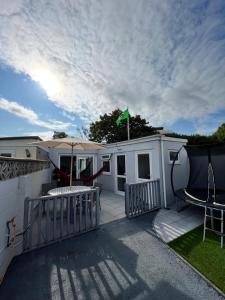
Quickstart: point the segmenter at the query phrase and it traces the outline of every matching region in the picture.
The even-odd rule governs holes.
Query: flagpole
[[[130,133],[129,120],[129,111],[127,107],[128,112],[127,125],[127,130],[128,140],[130,140]]]

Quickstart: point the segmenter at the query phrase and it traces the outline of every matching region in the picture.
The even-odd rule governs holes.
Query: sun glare
[[[33,77],[34,80],[38,82],[44,88],[47,93],[48,94],[52,95],[57,93],[60,89],[60,85],[59,81],[55,75],[46,69],[42,69],[35,72],[35,74]]]

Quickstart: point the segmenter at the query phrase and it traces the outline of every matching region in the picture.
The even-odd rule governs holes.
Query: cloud
[[[62,111],[62,115],[68,119],[72,121],[75,121],[76,119],[74,115],[70,114],[65,111]]]
[[[150,0],[132,1],[128,0],[94,1],[55,1],[47,2],[43,0],[35,1],[9,1],[1,0],[0,26],[0,61],[13,67],[16,71],[28,74],[31,78],[35,79],[37,70],[46,70],[55,76],[61,88],[55,92],[51,89],[47,89],[49,100],[53,101],[56,105],[69,113],[78,113],[85,123],[98,117],[100,113],[108,112],[116,107],[124,108],[128,105],[131,113],[139,113],[148,119],[154,125],[170,124],[180,118],[196,120],[210,114],[225,108],[225,57],[224,53],[225,39],[225,30],[224,1],[182,1],[184,2]]]
[[[25,107],[15,102],[6,100],[7,99],[1,98],[0,99],[0,108],[21,118],[24,119],[30,123],[30,124],[35,125],[46,128],[59,130],[63,130],[67,129],[70,125],[70,123],[64,123],[60,121],[54,120],[45,121],[41,120],[37,114],[32,110]]]

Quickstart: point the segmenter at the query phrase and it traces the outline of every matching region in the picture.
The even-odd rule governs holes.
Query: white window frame
[[[62,153],[59,153],[58,156],[58,165],[60,170],[61,168],[61,156],[67,156],[71,157],[71,154],[65,153],[66,154]],[[74,153],[73,156],[74,157],[76,157],[78,155]]]
[[[93,174],[97,173],[96,172],[96,159],[97,159],[95,155],[91,154],[87,154],[73,153],[73,156],[77,158],[81,158],[92,157],[93,159]],[[60,169],[61,167],[61,156],[67,156],[71,157],[71,154],[69,153],[60,153],[58,154],[58,158],[59,164],[58,162],[59,168]],[[78,175],[78,166],[76,166],[76,172]],[[93,182],[94,182],[97,180],[95,179]],[[79,179],[78,177],[77,179]]]
[[[153,179],[152,172],[152,152],[147,150],[142,150],[144,151],[139,151],[135,152],[135,165],[136,181],[139,182],[144,182],[149,181]],[[139,173],[138,170],[138,155],[142,155],[140,154],[148,154],[149,156],[149,163],[150,177],[149,179],[139,178],[138,173]]]
[[[111,174],[112,171],[111,166],[112,168],[111,163],[111,158],[110,160],[111,155],[109,154],[107,154],[103,155],[105,154],[101,155],[102,166],[103,168],[103,162],[105,161],[109,162],[109,164],[110,172],[104,171],[101,173],[104,175],[111,175],[112,173]],[[108,156],[109,159],[103,159],[104,156]]]
[[[173,152],[177,152],[180,150],[174,149],[168,149],[168,160],[169,164],[173,164],[173,160],[170,159],[170,153]],[[180,164],[180,153],[178,153],[177,161],[175,161],[175,164]]]

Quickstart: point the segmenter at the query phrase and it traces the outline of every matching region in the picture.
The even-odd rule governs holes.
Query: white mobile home
[[[163,196],[161,200],[161,207],[167,207],[172,203],[174,199],[171,188],[170,179],[170,173],[172,162],[180,148],[188,142],[183,139],[172,138],[161,135],[150,136],[106,145],[105,149],[99,151],[98,160],[98,169],[105,163],[107,166],[107,172],[103,172],[102,176],[99,177],[98,182],[102,183],[104,189],[110,190],[116,193],[123,194],[124,192],[124,183],[135,183],[152,180],[160,179],[161,193]],[[182,151],[178,157],[177,161],[175,165],[176,173],[185,174],[187,160]],[[178,176],[176,185],[182,185],[184,179],[183,176]],[[109,161],[106,160],[110,157]]]
[[[81,172],[86,169],[85,176],[90,176],[94,174],[104,165],[106,170],[96,179],[98,183],[102,184],[103,189],[111,191],[120,194],[124,194],[124,187],[125,183],[136,183],[146,181],[159,179],[161,191],[161,206],[166,207],[170,206],[174,200],[171,188],[170,177],[170,172],[173,159],[179,149],[188,142],[187,140],[168,137],[161,135],[156,135],[105,145],[105,150],[85,151],[74,150],[74,168],[73,177],[79,178]],[[71,154],[69,150],[55,148],[50,150],[50,159],[62,170],[68,172],[70,167],[70,156]],[[186,179],[187,159],[185,154],[182,151],[179,155],[175,165],[176,170],[176,174],[182,174],[176,177],[176,186],[182,185]]]

